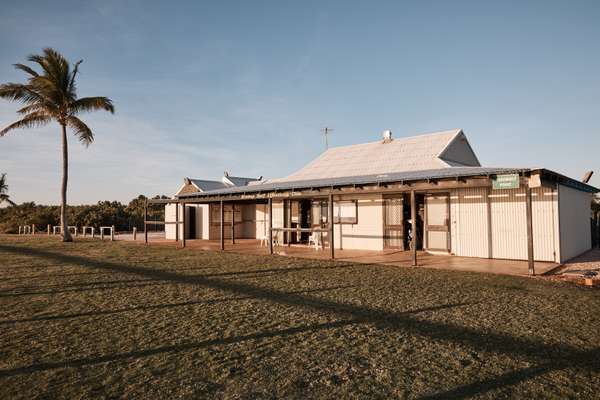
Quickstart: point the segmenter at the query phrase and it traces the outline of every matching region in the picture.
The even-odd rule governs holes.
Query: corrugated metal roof
[[[223,178],[228,180],[235,186],[245,186],[252,182],[258,181],[258,179],[257,178],[239,177],[227,175]]]
[[[205,180],[197,179],[190,179],[191,182],[197,187],[201,190],[205,192],[210,191],[227,188],[230,187],[224,183],[220,181]]]
[[[312,179],[318,179],[322,177],[331,178],[392,173],[407,171],[418,171],[442,168],[451,166],[439,157],[458,135],[462,134],[462,130],[457,129],[415,136],[395,138],[389,142],[385,143],[381,140],[374,142],[331,148],[301,169],[285,178],[270,180],[274,182],[293,181]],[[469,166],[479,166],[478,162]]]
[[[232,194],[266,192],[273,191],[297,189],[318,188],[338,186],[380,183],[388,183],[404,181],[412,181],[428,179],[437,179],[492,175],[497,174],[520,173],[529,171],[529,169],[517,168],[496,168],[474,167],[453,167],[451,168],[443,168],[415,171],[408,171],[396,173],[384,174],[375,174],[319,179],[271,182],[240,187],[232,187],[225,189],[193,194],[186,194],[184,197],[210,195],[228,195]]]

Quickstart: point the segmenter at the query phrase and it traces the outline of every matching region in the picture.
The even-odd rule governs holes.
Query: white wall
[[[256,211],[255,236],[255,237],[259,239],[263,237],[268,237],[268,204],[257,204],[255,209]]]
[[[383,250],[384,245],[383,236],[383,201],[381,195],[366,195],[362,196],[347,196],[334,198],[334,204],[339,200],[358,200],[358,213],[357,224],[334,224],[334,242],[335,248],[348,249],[377,250]]]
[[[186,238],[189,238],[189,227],[191,223],[189,209],[191,207],[196,207],[196,212],[195,221],[192,222],[196,224],[196,238],[201,239],[209,239],[209,206],[206,204],[188,204],[186,207],[186,223],[187,227],[186,232]],[[165,222],[175,222],[176,218],[176,204],[167,204],[165,207]],[[165,235],[166,239],[176,240],[176,224],[167,224],[165,227]],[[183,217],[183,206],[179,205],[179,221],[182,221]],[[183,236],[183,224],[179,224],[179,239],[181,240]]]
[[[559,208],[560,216],[559,220],[560,230],[560,256],[561,262],[564,262],[585,252],[591,248],[590,210],[591,206],[592,194],[561,185],[559,185]]]
[[[273,225],[272,223],[273,228],[280,228],[284,227],[284,205],[283,200],[279,201],[274,200],[272,203],[273,221]],[[284,234],[283,232],[277,232],[277,237],[280,244],[283,244]],[[268,204],[267,206],[267,213],[268,211]],[[267,226],[267,233],[268,231],[268,224]]]
[[[165,207],[165,222],[174,222],[176,219],[176,210],[177,204],[166,204]],[[174,224],[165,224],[165,238],[175,240],[176,236],[176,228]],[[180,216],[181,214],[181,206],[179,209]]]

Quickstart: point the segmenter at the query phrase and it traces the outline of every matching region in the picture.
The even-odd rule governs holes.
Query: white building
[[[175,226],[179,226],[179,239],[185,231],[186,238],[212,240],[221,239],[221,203],[224,215],[224,239],[231,239],[232,230],[236,238],[260,239],[269,236],[269,200],[272,206],[272,226],[276,244],[308,245],[309,240],[317,238],[326,247],[329,242],[329,195],[333,200],[333,248],[379,250],[389,248],[406,249],[410,247],[409,236],[413,229],[411,214],[411,192],[414,196],[416,248],[436,253],[475,257],[525,260],[533,258],[538,261],[563,262],[591,248],[590,209],[592,197],[599,190],[585,183],[542,168],[482,168],[462,129],[394,139],[387,130],[383,139],[373,142],[329,149],[303,168],[285,178],[269,180],[233,177],[226,174],[221,181],[187,179],[174,197],[178,204],[166,205],[166,222],[181,221],[184,208],[186,224],[167,224],[167,238],[176,239]],[[527,205],[530,194],[531,218],[528,218]],[[528,235],[528,219],[532,223]]]

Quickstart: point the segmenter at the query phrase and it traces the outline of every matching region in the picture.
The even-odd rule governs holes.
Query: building
[[[211,216],[210,212],[211,208],[209,204],[188,204],[185,209],[187,223],[185,229],[187,239],[195,239],[212,240],[219,239],[219,221],[220,215]],[[252,178],[231,176],[226,170],[220,181],[184,178],[184,182],[175,195],[176,198],[182,198],[190,194],[205,193],[217,190],[224,190],[230,188],[262,183],[262,177]],[[173,222],[179,219],[179,215],[183,215],[183,207],[174,203],[165,205],[165,221]],[[176,229],[177,224],[166,224],[165,229],[165,238],[176,240],[183,237],[184,224],[178,225],[179,233]],[[253,237],[254,224],[240,224],[241,218],[238,222],[238,237]],[[237,207],[238,219],[242,217],[242,209],[248,222],[254,217],[255,207],[245,204]],[[230,223],[227,218],[231,215],[232,206],[228,204],[225,208],[226,223]],[[231,239],[231,229],[225,233],[227,239]],[[216,207],[212,206],[213,212]]]
[[[585,183],[542,168],[483,168],[462,129],[394,139],[390,131],[385,131],[382,139],[374,142],[329,149],[303,168],[287,177],[269,180],[224,176],[221,181],[187,179],[166,208],[167,239],[233,240],[240,238],[265,240],[272,236],[271,245],[314,245],[329,248],[333,257],[335,249],[383,250],[389,248],[473,257],[524,260],[535,261],[563,262],[591,249],[590,212],[592,197],[599,190]]]

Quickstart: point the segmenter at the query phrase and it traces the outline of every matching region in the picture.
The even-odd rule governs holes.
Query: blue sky
[[[274,177],[287,175],[318,155],[325,147],[319,130],[326,125],[335,128],[329,143],[334,146],[378,140],[382,130],[391,129],[396,137],[462,127],[484,166],[547,167],[579,179],[590,168],[600,174],[600,18],[600,1],[454,1],[384,2],[270,1],[168,2],[126,1],[21,2],[4,0],[0,17],[0,82],[23,81],[23,75],[10,64],[25,61],[27,55],[50,45],[72,60],[84,59],[78,86],[80,96],[105,95],[115,100],[116,114],[95,113],[83,117],[96,132],[96,142],[87,149],[73,139],[71,143],[69,203],[92,203],[106,199],[127,201],[138,194],[173,194],[185,177],[218,179],[226,169],[237,175]],[[35,130],[17,131],[0,139],[0,172],[7,172],[12,198],[18,202],[58,203],[60,182],[60,136],[56,124]],[[4,126],[16,119],[17,105],[0,100],[0,125]],[[591,182],[600,187],[599,175]]]

